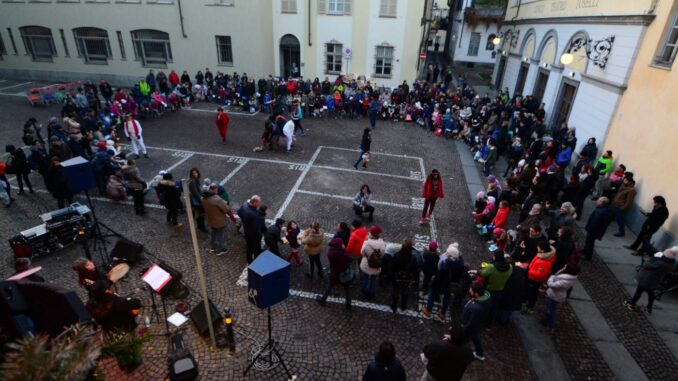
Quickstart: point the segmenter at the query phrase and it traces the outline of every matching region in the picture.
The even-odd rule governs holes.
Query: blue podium
[[[286,261],[267,250],[260,254],[248,267],[248,300],[259,308],[264,309],[268,308],[286,299],[289,295],[290,273],[290,264]]]

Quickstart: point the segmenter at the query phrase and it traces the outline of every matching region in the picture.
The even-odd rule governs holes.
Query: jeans
[[[546,314],[547,326],[549,328],[555,328],[556,312],[559,303],[549,297],[546,297],[546,306],[547,310]]]
[[[362,272],[361,287],[361,292],[368,296],[374,296],[376,292],[378,284],[378,275],[368,275]]]
[[[618,234],[623,236],[625,234],[624,215],[624,211],[620,209],[615,206],[613,208],[615,220],[618,226]]]
[[[261,236],[251,237],[246,236],[246,260],[249,265],[261,252]]]
[[[354,167],[357,167],[363,159],[363,155],[368,151],[362,151],[361,149],[358,160],[354,163]],[[366,162],[365,164],[362,166],[366,166]]]
[[[211,235],[210,233],[211,241],[211,246],[214,251],[219,252],[225,251],[225,247],[224,243],[225,237],[225,231],[226,229],[225,226],[218,228],[211,228]]]
[[[655,297],[654,290],[647,289],[643,287],[638,285],[630,303],[634,305],[637,303],[641,296],[643,292],[647,293],[648,297],[648,299],[647,310],[651,312],[653,304]]]
[[[494,163],[486,162],[484,164],[484,174],[486,177],[490,175],[490,171],[493,167],[494,169]]]
[[[483,356],[484,354],[481,341],[480,339],[480,335],[479,331],[474,333],[470,333],[469,335],[473,344],[475,350],[475,354],[479,356]]]
[[[502,308],[499,319],[499,324],[503,326],[509,325],[508,324],[509,322],[513,311],[507,310],[503,310]]]
[[[296,119],[298,120],[293,120],[293,122],[295,126],[295,134],[297,130],[300,130],[302,135],[306,134],[305,133],[305,131],[301,123],[301,120],[300,120]]]
[[[315,255],[308,255],[309,259],[310,272],[309,273],[311,277],[313,276],[314,268],[317,267],[318,276],[323,279],[323,271],[319,253]]]
[[[350,286],[350,282],[334,284],[333,282],[329,282],[328,288],[327,288],[325,292],[321,298],[322,302],[325,302],[329,296],[330,293],[334,286],[339,285],[344,289],[345,297],[345,305],[349,307],[351,306]]]
[[[637,250],[643,253],[650,255],[655,254],[647,251],[650,250],[651,245],[650,244],[650,240],[654,233],[644,228],[642,228],[638,235],[636,239],[630,246],[632,249]]]
[[[377,113],[376,111],[370,111],[369,116],[371,128],[374,129],[376,125]]]
[[[432,214],[437,200],[438,199],[434,197],[432,198],[426,198],[424,202],[424,207],[422,213],[422,218],[426,218],[428,214],[429,215]]]
[[[374,207],[370,205],[365,205],[365,206],[361,208],[360,206],[354,205],[354,210],[357,216],[361,216],[365,213],[369,214],[368,218],[371,220],[373,219]]]
[[[18,184],[19,190],[19,194],[21,194],[24,192],[24,188],[23,183],[25,181],[27,186],[32,193],[33,189],[30,181],[27,172],[23,172],[25,173],[20,173],[16,174],[16,179]]]

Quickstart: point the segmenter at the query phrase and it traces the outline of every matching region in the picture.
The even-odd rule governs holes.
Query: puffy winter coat
[[[555,249],[551,246],[549,252],[539,253],[532,260],[528,268],[528,280],[535,282],[546,282],[551,273],[552,264],[553,264],[556,258],[555,253]]]
[[[547,283],[548,288],[546,292],[546,295],[553,300],[557,302],[563,302],[567,297],[567,293],[570,288],[572,288],[574,282],[577,277],[574,275],[562,273],[558,273],[549,277]]]

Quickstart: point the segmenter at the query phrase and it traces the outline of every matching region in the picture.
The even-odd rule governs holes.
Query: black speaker
[[[64,174],[68,182],[69,187],[72,192],[77,193],[82,192],[80,191],[96,188],[96,183],[90,162],[80,156],[78,156],[71,159],[61,162]]]
[[[144,248],[143,245],[133,242],[125,238],[120,238],[116,243],[113,249],[110,254],[111,258],[124,260],[126,262],[130,264],[136,264],[144,258],[143,251]]]
[[[169,381],[191,381],[196,379],[199,374],[198,365],[191,353],[184,346],[182,335],[180,333],[172,336],[171,341],[173,349],[173,353],[168,357],[169,375]]]
[[[27,313],[29,310],[29,304],[20,289],[19,289],[16,281],[2,281],[0,284],[0,313],[3,315],[17,315],[23,313]]]
[[[205,336],[209,334],[209,328],[205,310],[204,303],[205,302],[201,301],[191,310],[190,315],[191,319],[195,325],[200,335]],[[221,316],[219,311],[215,305],[209,299],[210,313],[211,311],[212,322],[213,328],[221,320]]]

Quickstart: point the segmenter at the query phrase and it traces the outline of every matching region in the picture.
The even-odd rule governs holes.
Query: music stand
[[[152,316],[156,316],[159,322],[160,318],[155,300],[154,291],[160,295],[163,314],[164,318],[165,333],[162,335],[168,337],[168,344],[172,344],[169,342],[170,332],[169,324],[167,320],[167,314],[165,300],[160,292],[167,286],[173,278],[171,274],[158,265],[154,263],[148,270],[141,275],[141,279],[148,284],[150,288],[149,292],[151,296],[152,304],[151,308],[153,312]]]

